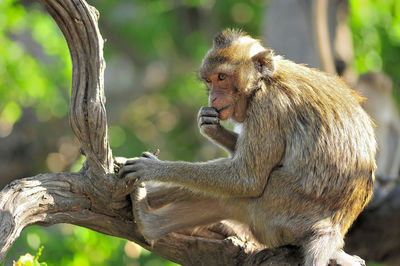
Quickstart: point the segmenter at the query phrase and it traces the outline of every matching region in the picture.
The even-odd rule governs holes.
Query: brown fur
[[[131,159],[122,169],[121,176],[146,182],[151,180],[160,182],[156,187],[152,181],[143,188],[138,189],[135,217],[145,236],[152,239],[182,228],[205,225],[223,220],[231,220],[246,226],[256,240],[268,247],[275,247],[288,244],[303,246],[306,265],[326,265],[332,258],[345,265],[362,264],[361,260],[346,254],[341,250],[345,233],[370,199],[374,180],[376,146],[371,120],[361,107],[358,98],[339,78],[292,62],[273,55],[271,50],[266,49],[249,58],[248,53],[252,44],[239,45],[241,38],[248,36],[236,31],[226,31],[216,37],[213,47],[207,54],[198,73],[201,78],[209,80],[210,98],[210,105],[217,109],[236,99],[246,99],[246,106],[240,134],[233,133],[220,126],[219,121],[208,122],[210,109],[199,113],[200,128],[204,134],[229,151],[232,156],[203,163],[169,162],[146,158]],[[222,81],[212,77],[224,63],[229,66],[228,78]],[[157,208],[149,206],[148,200],[157,197],[162,190],[174,193],[162,193],[165,204]],[[211,101],[216,97],[220,103],[215,107]],[[165,187],[166,183],[176,187]],[[224,136],[229,140],[223,142]]]

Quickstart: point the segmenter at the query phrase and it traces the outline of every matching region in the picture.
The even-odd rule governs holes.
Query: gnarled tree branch
[[[103,40],[100,34],[97,23],[99,15],[97,10],[83,1],[76,0],[72,1],[56,1],[42,0],[42,2],[58,24],[64,35],[67,41],[70,52],[73,69],[72,74],[72,84],[70,106],[70,123],[73,130],[81,144],[82,150],[86,157],[89,168],[95,176],[101,176],[113,172],[112,153],[108,143],[106,110],[104,105],[105,101],[104,94],[104,76],[105,62],[103,56]]]

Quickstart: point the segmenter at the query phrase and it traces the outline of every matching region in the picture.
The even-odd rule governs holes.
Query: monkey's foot
[[[344,266],[366,266],[365,261],[358,256],[354,255],[353,256],[346,253],[342,250],[339,250],[335,255],[335,257],[330,260],[329,266],[333,266],[337,265]]]

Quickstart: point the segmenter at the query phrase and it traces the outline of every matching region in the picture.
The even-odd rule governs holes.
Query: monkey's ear
[[[272,50],[265,50],[255,54],[252,58],[252,60],[256,70],[261,73],[262,77],[263,76],[271,77],[275,73],[275,68],[274,55]]]

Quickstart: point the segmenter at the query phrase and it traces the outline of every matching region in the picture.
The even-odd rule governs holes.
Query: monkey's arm
[[[145,158],[134,158],[128,160],[126,165],[120,170],[120,175],[129,187],[133,182],[135,186],[139,183],[152,180],[170,183],[209,194],[236,197],[245,197],[258,196],[264,189],[266,178],[262,178],[251,175],[246,176],[242,168],[242,174],[237,173],[239,170],[233,161],[226,159],[219,159],[214,161],[203,163],[195,163],[176,161],[178,162],[166,161],[156,161]]]
[[[254,140],[251,144],[238,143],[239,150],[233,158],[226,158],[200,163],[160,161],[144,158],[134,158],[127,161],[125,165],[121,170],[119,176],[125,178],[121,181],[126,183],[129,186],[134,186],[139,183],[151,180],[160,181],[182,186],[192,190],[214,195],[220,195],[226,197],[257,197],[263,192],[270,173],[273,168],[280,163],[284,149],[283,141],[272,137],[269,141],[259,142]]]
[[[200,129],[201,134],[217,144],[223,148],[231,155],[233,154],[235,149],[238,136],[238,134],[227,129],[220,125],[219,114],[215,108],[209,107],[202,107],[198,114],[198,125]]]

